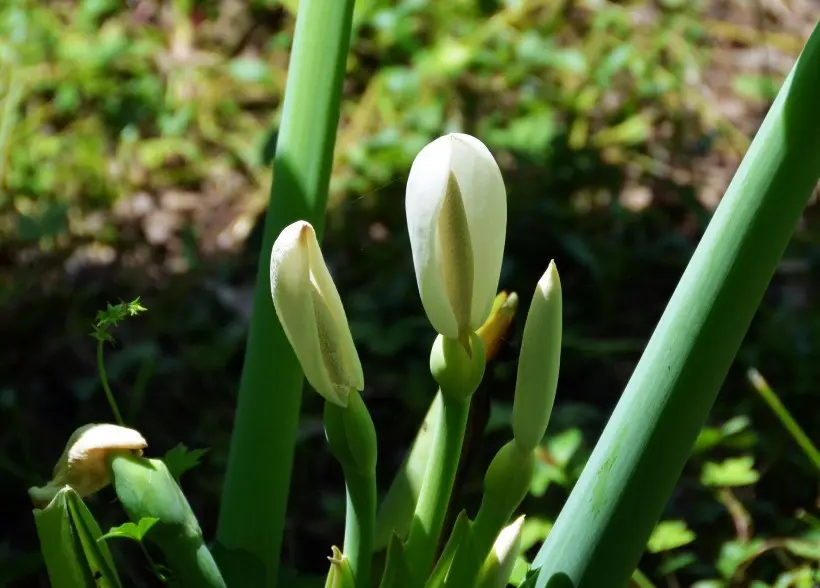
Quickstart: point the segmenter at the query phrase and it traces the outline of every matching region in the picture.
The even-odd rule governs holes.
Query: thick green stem
[[[173,572],[175,581],[183,588],[225,588],[226,584],[223,579],[221,573],[204,541],[200,539],[193,541],[171,540],[156,540],[166,558],[168,566]]]
[[[536,588],[589,588],[626,586],[688,458],[694,444],[820,174],[820,119],[816,112],[820,99],[820,30],[818,26],[779,93],[707,229],[595,449],[532,567],[540,570]]]
[[[340,111],[341,91],[350,39],[353,0],[300,0],[274,163],[274,176],[258,269],[252,316],[222,497],[217,538],[223,549],[249,551],[266,569],[266,587],[276,585],[304,376],[274,312],[269,287],[269,268],[271,247],[276,237],[286,225],[301,219],[311,223],[321,239],[335,141]],[[227,571],[229,583],[242,585],[242,569]]]
[[[446,393],[442,395],[442,414],[436,430],[431,453],[416,509],[405,546],[405,558],[410,568],[418,579],[425,577],[430,571],[452,491],[459,461],[469,412],[470,398],[462,400]]]
[[[370,582],[375,530],[375,517],[377,497],[376,480],[373,475],[362,475],[356,472],[346,471],[345,476],[347,497],[345,535],[343,553],[350,561],[351,568],[357,588],[371,588]]]
[[[103,347],[104,343],[102,340],[98,340],[97,349],[97,364],[101,382],[110,406],[116,419],[118,425],[124,426],[124,422],[109,384],[105,368],[103,354]]]

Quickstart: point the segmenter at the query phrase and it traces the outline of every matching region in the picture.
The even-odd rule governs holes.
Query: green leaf
[[[438,561],[426,584],[426,588],[437,588],[444,585],[446,577],[456,553],[460,549],[467,549],[470,545],[470,530],[472,523],[467,516],[465,511],[461,511],[458,516],[453,526],[452,532]],[[481,565],[478,561],[476,565]]]
[[[687,567],[693,564],[697,563],[697,558],[692,552],[686,551],[682,551],[667,555],[656,570],[656,574],[660,576],[667,576]]]
[[[146,533],[157,523],[159,519],[152,517],[144,517],[136,524],[132,522],[127,522],[117,527],[110,529],[105,535],[101,536],[99,540],[114,538],[127,538],[132,539],[138,542],[142,541]]]
[[[750,423],[748,417],[744,416],[737,416],[727,421],[719,427],[704,427],[701,431],[694,446],[693,453],[701,453],[713,448],[726,442],[730,438],[747,430]]]
[[[674,549],[691,543],[696,537],[695,533],[688,528],[685,521],[662,521],[655,528],[648,542],[647,548],[650,553],[657,553]]]
[[[701,483],[706,486],[715,487],[726,487],[750,485],[756,483],[759,479],[759,475],[753,467],[755,458],[748,456],[728,459],[720,463],[712,462],[708,462],[704,465],[701,477]]]
[[[97,543],[102,534],[101,529],[82,499],[77,493],[73,491],[67,495],[67,502],[76,533],[85,554],[97,586],[104,588],[122,586],[118,577],[111,553],[105,543]]]
[[[188,450],[186,446],[180,443],[166,453],[162,460],[175,480],[179,481],[183,473],[197,466],[202,458],[209,450],[208,448],[200,449]]]
[[[724,543],[721,549],[716,566],[721,575],[727,579],[732,578],[739,566],[749,561],[761,553],[765,543],[762,539],[755,539],[748,543],[737,540]]]
[[[121,585],[108,546],[96,543],[101,534],[100,528],[78,494],[71,488],[67,486],[61,489],[45,509],[34,509],[35,522],[42,552],[52,588],[79,588],[90,587],[119,588]]]

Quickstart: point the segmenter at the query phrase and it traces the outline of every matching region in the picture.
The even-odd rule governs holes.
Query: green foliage
[[[118,588],[121,584],[108,547],[99,541],[102,536],[99,526],[79,495],[68,486],[59,491],[46,508],[33,511],[41,548],[51,584],[54,588],[89,588],[93,587]]]
[[[189,450],[184,444],[179,443],[165,454],[162,459],[172,477],[179,482],[183,473],[196,467],[202,458],[210,450],[205,448]]]
[[[116,527],[111,528],[108,532],[101,536],[99,540],[114,538],[125,538],[141,542],[150,529],[160,520],[155,517],[142,517],[137,524],[130,521]]]
[[[711,174],[732,168],[784,74],[779,62],[792,59],[804,40],[792,20],[777,21],[762,36],[739,9],[717,22],[714,2],[602,3],[496,2],[377,2],[356,2],[359,34],[351,50],[331,187],[332,218],[327,235],[329,255],[338,267],[344,297],[352,303],[351,323],[369,366],[369,391],[398,405],[374,417],[385,447],[405,448],[429,401],[429,382],[419,383],[428,351],[416,349],[430,335],[418,309],[408,304],[408,270],[394,244],[402,239],[396,213],[403,174],[419,147],[444,129],[466,127],[500,153],[514,206],[532,221],[514,225],[505,282],[522,292],[545,254],[568,260],[568,329],[559,405],[536,467],[524,530],[530,550],[514,578],[520,579],[582,468],[602,423],[663,307],[709,211],[689,195],[714,182]],[[10,314],[0,317],[7,341],[33,340],[32,345],[10,345],[0,367],[9,375],[0,386],[0,418],[9,423],[0,439],[0,468],[11,486],[43,469],[26,438],[33,414],[42,415],[40,444],[56,446],[65,441],[47,416],[55,402],[96,418],[89,393],[97,388],[71,338],[103,300],[124,294],[122,281],[80,281],[55,298],[41,298],[53,253],[60,265],[77,252],[104,266],[112,257],[135,272],[155,317],[123,328],[140,338],[107,358],[114,389],[127,390],[126,417],[145,424],[151,447],[172,447],[181,433],[208,440],[212,461],[187,479],[186,489],[202,513],[215,512],[238,372],[236,354],[246,333],[244,321],[226,310],[221,293],[252,279],[256,260],[234,259],[206,275],[218,282],[219,296],[184,277],[153,283],[182,267],[200,270],[208,257],[242,243],[267,198],[269,158],[279,120],[293,20],[274,0],[240,3],[235,19],[219,18],[213,1],[195,18],[178,7],[147,21],[129,2],[101,0],[61,3],[18,0],[0,4],[0,261],[15,259],[13,268],[0,267],[0,301]],[[640,567],[660,584],[727,586],[726,573],[745,569],[725,561],[746,561],[759,585],[808,585],[817,574],[811,555],[814,471],[759,400],[745,396],[744,381],[729,379],[664,517],[685,522],[697,541],[668,551],[647,554]],[[784,399],[809,433],[818,429],[812,400],[817,380],[817,316],[791,303],[812,290],[817,228],[810,215],[791,255],[806,271],[783,270],[742,356],[776,378]],[[291,494],[292,518],[287,554],[302,568],[313,566],[307,547],[340,535],[341,482],[332,489],[318,447],[317,406],[306,401],[298,448],[300,465]],[[489,374],[493,412],[481,445],[495,449],[496,434],[509,423],[509,367],[505,360]],[[759,479],[735,489],[737,503],[729,501],[726,487],[701,484],[707,465],[751,459]],[[0,582],[32,581],[36,548],[16,541],[0,543]],[[771,549],[744,560],[723,547],[761,537]],[[776,57],[764,67],[741,69],[720,46],[750,57],[760,51]],[[624,195],[638,187],[649,196],[646,208],[631,210]],[[461,480],[466,501],[474,498],[483,468]],[[171,230],[155,241],[152,225],[171,217]],[[719,103],[746,109],[740,127]],[[381,242],[364,237],[381,225],[389,236]],[[388,468],[402,457],[386,453],[380,464]],[[488,463],[493,451],[479,449],[476,458]],[[148,200],[151,213],[129,216]],[[238,558],[240,571],[259,562]],[[12,509],[0,516],[14,529]],[[190,466],[195,449],[178,461]],[[812,512],[792,514],[796,504]],[[521,238],[537,231],[538,242]]]
[[[130,302],[122,302],[115,305],[108,303],[106,309],[98,311],[93,328],[92,336],[100,342],[113,342],[113,338],[108,331],[114,327],[127,317],[135,316],[140,313],[147,310],[140,302],[139,296]]]

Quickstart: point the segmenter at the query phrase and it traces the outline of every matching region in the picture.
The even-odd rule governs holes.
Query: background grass
[[[426,142],[452,129],[480,136],[496,154],[508,184],[510,220],[501,287],[519,292],[524,307],[478,394],[473,420],[487,423],[487,434],[470,442],[468,467],[460,478],[460,496],[474,513],[485,464],[508,437],[516,355],[528,299],[551,257],[559,264],[564,292],[565,340],[557,403],[531,497],[526,500],[528,545],[541,541],[598,436],[742,154],[820,13],[812,0],[603,1],[375,0],[357,3],[357,28],[349,61],[324,243],[325,254],[344,300],[366,372],[366,397],[380,436],[380,488],[385,489],[435,391],[426,366],[433,334],[418,300],[403,212],[404,181],[413,157]],[[45,481],[69,434],[82,423],[111,418],[96,376],[90,322],[105,302],[140,296],[148,312],[117,329],[118,344],[106,350],[111,381],[127,422],[143,432],[157,456],[179,443],[212,449],[182,482],[207,536],[213,536],[245,335],[293,24],[292,4],[269,1],[14,0],[0,6],[0,489],[0,585],[46,586],[25,488]],[[819,474],[746,379],[748,367],[758,368],[813,441],[820,438],[815,386],[820,379],[820,316],[814,307],[820,246],[815,204],[806,212],[672,501],[641,568],[658,586],[806,585],[820,556],[815,526],[801,511],[816,512]],[[341,473],[324,446],[319,396],[305,395],[284,551],[287,565],[324,574],[329,546],[342,540],[344,497]],[[124,520],[110,488],[89,502],[104,527]],[[116,554],[141,585],[151,585],[138,547],[116,544]],[[785,573],[808,578],[804,584],[787,584]]]

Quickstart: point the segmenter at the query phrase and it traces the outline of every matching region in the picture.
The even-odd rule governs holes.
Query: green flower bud
[[[439,335],[434,342],[430,358],[430,369],[433,377],[440,387],[443,394],[465,401],[470,398],[477,388],[483,378],[486,362],[485,350],[481,339],[475,332],[469,333],[468,349],[465,349],[465,343]]]
[[[347,408],[331,402],[325,402],[324,419],[326,437],[332,452],[344,469],[368,477],[375,475],[375,471],[377,460],[377,437],[373,422],[360,394],[354,388],[349,394]]]
[[[484,479],[484,493],[478,517],[481,518],[486,512],[503,513],[503,524],[508,521],[510,516],[527,494],[530,488],[535,466],[535,455],[533,451],[523,452],[514,440],[501,447],[491,462]]]
[[[115,491],[130,519],[136,523],[147,517],[159,519],[146,536],[157,545],[163,552],[177,583],[184,588],[225,588],[224,579],[204,541],[199,524],[185,496],[163,461],[158,459],[147,459],[129,454],[118,454],[109,457]]]
[[[516,380],[512,422],[515,441],[524,452],[531,452],[543,439],[551,414],[556,392],[559,372],[562,334],[562,296],[560,278],[553,260],[536,288],[525,324]]]
[[[332,546],[332,556],[327,558],[331,564],[329,572],[326,581],[325,588],[355,588],[355,584],[348,558],[335,546]]]

